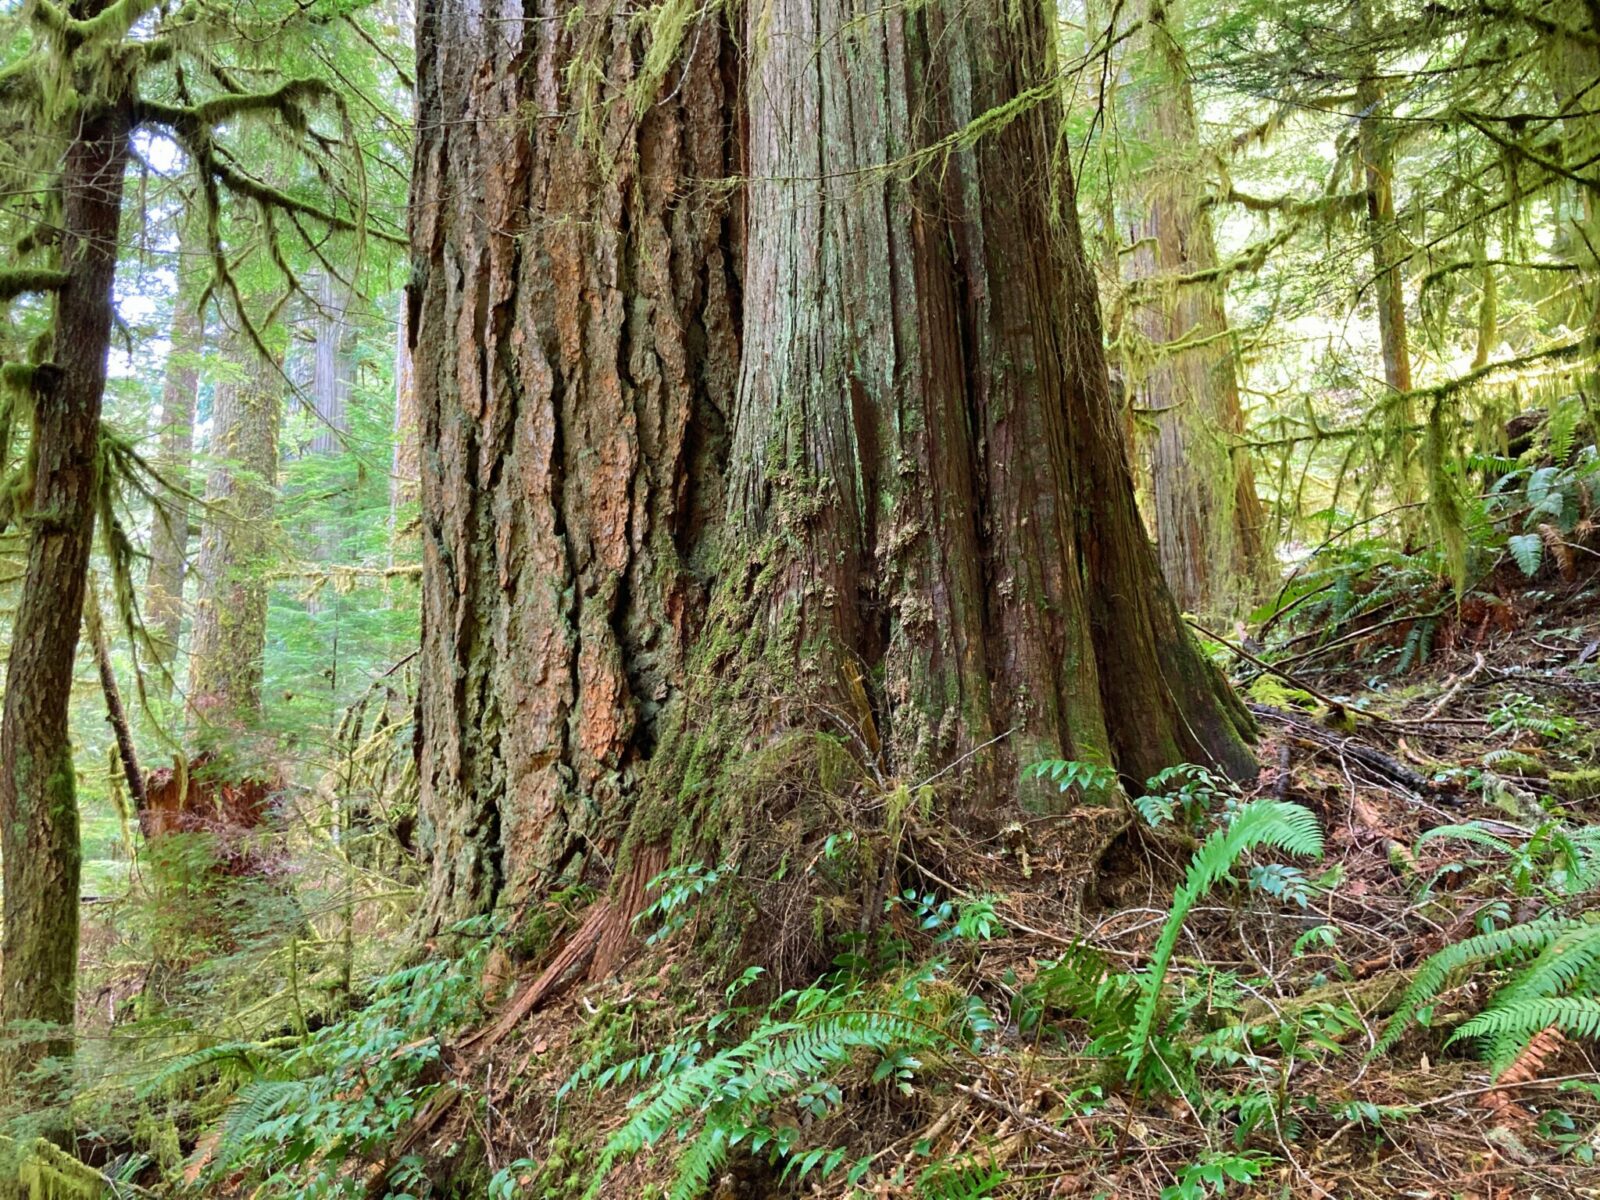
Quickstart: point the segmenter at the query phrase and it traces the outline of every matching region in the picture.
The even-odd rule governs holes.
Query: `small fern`
[[[819,1117],[839,1102],[841,1093],[827,1081],[862,1055],[879,1060],[873,1081],[904,1080],[927,1059],[958,1048],[971,1054],[970,1042],[988,1021],[981,1005],[965,1002],[951,1017],[917,985],[930,976],[914,973],[901,988],[865,990],[853,983],[786,993],[777,999],[745,1039],[700,1057],[722,1021],[714,1017],[664,1049],[615,1065],[593,1076],[596,1090],[635,1079],[652,1081],[628,1103],[633,1114],[605,1143],[586,1196],[596,1196],[615,1165],[672,1135],[683,1141],[669,1195],[673,1200],[691,1200],[702,1193],[737,1146],[784,1164],[784,1177],[828,1176],[844,1163],[844,1149],[795,1146],[796,1129],[769,1125],[772,1108],[788,1101]]]
[[[1139,994],[1134,1007],[1132,1027],[1127,1036],[1127,1076],[1131,1079],[1138,1075],[1150,1051],[1152,1032],[1172,955],[1189,912],[1244,855],[1257,847],[1272,847],[1294,855],[1320,857],[1323,844],[1321,830],[1314,815],[1304,807],[1290,802],[1259,800],[1242,806],[1227,826],[1211,834],[1196,851],[1182,885],[1175,894],[1171,908],[1149,964],[1139,979]]]

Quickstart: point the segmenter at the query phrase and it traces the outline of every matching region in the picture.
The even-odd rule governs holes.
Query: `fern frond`
[[[1517,1000],[1502,1006],[1497,1004],[1460,1026],[1452,1035],[1447,1045],[1464,1038],[1512,1038],[1524,1041],[1553,1026],[1572,1037],[1593,1038],[1600,1034],[1600,998],[1589,996],[1552,996]]]
[[[1542,918],[1532,922],[1491,931],[1464,939],[1437,952],[1424,962],[1380,1037],[1368,1055],[1369,1059],[1387,1051],[1396,1043],[1415,1018],[1417,1012],[1442,990],[1449,981],[1471,966],[1510,955],[1520,956],[1541,949],[1559,936],[1567,926],[1567,922],[1549,918]]]
[[[140,1085],[138,1093],[141,1098],[150,1096],[189,1076],[210,1069],[220,1071],[228,1067],[236,1067],[256,1077],[282,1077],[285,1059],[258,1043],[233,1041],[201,1048],[168,1062]]]
[[[917,1181],[918,1195],[929,1200],[980,1200],[993,1194],[1006,1180],[1008,1174],[999,1166],[992,1163],[977,1165],[968,1163],[958,1165],[936,1164],[924,1171]]]
[[[697,1200],[708,1193],[713,1175],[726,1159],[729,1152],[729,1131],[722,1123],[708,1123],[678,1157],[669,1200]]]
[[[221,1136],[213,1153],[217,1162],[226,1166],[250,1142],[257,1140],[260,1130],[268,1122],[304,1099],[307,1091],[304,1081],[289,1079],[263,1079],[250,1082],[240,1088],[228,1110]]]
[[[1427,842],[1444,838],[1450,838],[1486,847],[1509,857],[1516,853],[1515,849],[1509,842],[1489,832],[1477,823],[1469,823],[1440,826],[1427,830],[1418,837],[1413,847],[1414,851],[1420,849]]]
[[[1149,1048],[1150,1037],[1170,961],[1189,910],[1233,867],[1240,857],[1256,847],[1269,846],[1297,856],[1320,857],[1323,848],[1322,833],[1315,815],[1301,805],[1280,801],[1257,800],[1242,807],[1228,826],[1213,833],[1203,842],[1192,859],[1183,884],[1175,894],[1172,907],[1140,984],[1140,994],[1134,1010],[1134,1023],[1128,1037],[1128,1078],[1133,1078],[1143,1064]]]

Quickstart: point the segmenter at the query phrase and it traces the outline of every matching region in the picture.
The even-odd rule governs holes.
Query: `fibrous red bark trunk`
[[[1160,3],[1144,4],[1130,53],[1141,71],[1118,95],[1147,166],[1134,180],[1124,272],[1139,294],[1119,339],[1126,349],[1122,365],[1143,416],[1155,427],[1148,439],[1151,514],[1163,575],[1181,607],[1209,618],[1237,616],[1262,588],[1269,569],[1262,507],[1255,490],[1252,463],[1245,449],[1235,353],[1224,307],[1226,277],[1217,275],[1218,259],[1204,190],[1198,128],[1186,64]]]
[[[744,15],[738,31],[714,13],[640,29],[602,4],[573,19],[430,2],[419,13],[420,98],[412,300],[423,440],[424,626],[420,738],[425,841],[434,865],[430,918],[436,925],[571,877],[615,844],[634,816],[698,812],[730,762],[790,730],[844,732],[879,773],[912,783],[949,768],[974,812],[1004,811],[1019,800],[1018,765],[1047,754],[1113,764],[1135,782],[1174,760],[1195,759],[1246,772],[1245,716],[1186,635],[1138,519],[1057,130],[1050,23],[1035,5],[889,9],[842,0],[781,0]]]
[[[66,279],[55,300],[53,364],[35,372],[33,443],[35,481],[28,518],[27,563],[12,629],[0,741],[0,849],[4,865],[4,924],[0,950],[0,1025],[10,1037],[12,1021],[40,1022],[52,1032],[40,1040],[26,1035],[0,1052],[0,1075],[12,1080],[43,1057],[69,1055],[73,1044],[81,849],[68,711],[85,593],[100,469],[99,432],[113,315],[113,297],[124,175],[129,156],[130,115],[127,106],[112,104],[85,114],[64,156],[60,178],[61,264]]]

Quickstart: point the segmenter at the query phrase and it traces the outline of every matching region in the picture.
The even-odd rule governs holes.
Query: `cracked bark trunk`
[[[424,630],[420,738],[424,840],[433,860],[432,926],[574,877],[617,844],[635,813],[691,810],[712,768],[788,730],[830,728],[844,712],[882,771],[911,782],[958,762],[967,805],[994,814],[1018,802],[1017,765],[1044,753],[1113,763],[1135,781],[1184,758],[1249,771],[1248,718],[1186,635],[1138,519],[1064,162],[1056,155],[1051,22],[1032,4],[1013,22],[998,4],[885,9],[849,0],[774,0],[733,32],[711,17],[690,25],[660,87],[638,81],[653,65],[648,34],[602,4],[564,24],[552,2],[518,18],[430,0],[419,12],[420,136],[414,187],[412,312],[423,437]]]

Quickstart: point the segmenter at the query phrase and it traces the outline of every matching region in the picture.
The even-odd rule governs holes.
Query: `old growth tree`
[[[836,733],[881,777],[914,783],[939,773],[952,801],[995,812],[1019,798],[1018,766],[1045,754],[1111,764],[1132,782],[1183,759],[1248,771],[1247,716],[1187,636],[1137,514],[1118,418],[1109,399],[1096,298],[1082,253],[1061,126],[1052,16],[1039,2],[882,6],[830,0],[704,8],[670,0],[640,19],[601,1],[582,10],[426,0],[418,11],[419,107],[410,303],[423,438],[424,627],[420,747],[433,924],[526,896],[626,847],[713,828],[718,807],[749,802],[726,783],[729,763],[796,730]]]

